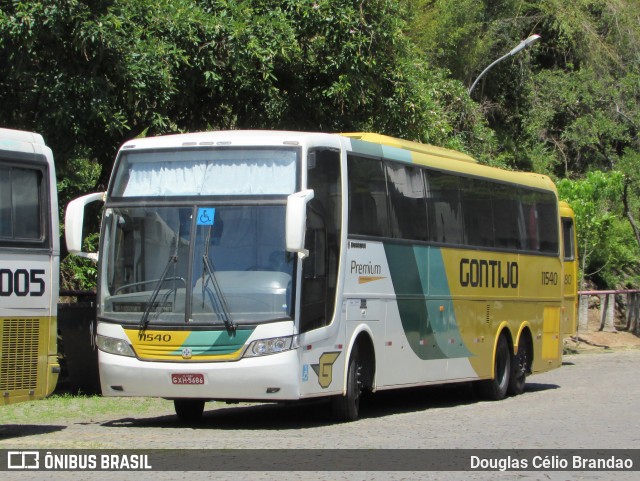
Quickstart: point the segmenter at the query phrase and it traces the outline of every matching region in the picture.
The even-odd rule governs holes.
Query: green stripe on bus
[[[456,321],[440,249],[427,247],[385,243],[384,246],[395,292],[403,330],[412,349],[419,358],[425,360],[465,357],[472,355],[462,341]]]
[[[351,139],[351,143],[352,151],[358,153],[371,156],[378,157],[382,157],[382,147],[381,145],[363,141],[355,139]]]
[[[237,329],[231,336],[227,330],[221,331],[195,331],[189,334],[189,335],[181,347],[169,354],[180,356],[183,348],[189,347],[192,351],[193,355],[221,355],[234,353],[243,346],[255,329]]]

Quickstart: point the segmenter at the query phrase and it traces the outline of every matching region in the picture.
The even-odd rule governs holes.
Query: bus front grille
[[[0,352],[0,391],[31,390],[36,389],[37,384],[40,319],[3,319],[2,324],[2,342]]]

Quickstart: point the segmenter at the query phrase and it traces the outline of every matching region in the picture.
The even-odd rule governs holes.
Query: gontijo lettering
[[[497,260],[471,259],[463,258],[460,262],[460,286],[465,287],[509,288],[518,288],[519,269],[517,262],[504,262]]]

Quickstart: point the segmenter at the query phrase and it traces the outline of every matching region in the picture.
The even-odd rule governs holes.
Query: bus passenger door
[[[307,188],[313,190],[314,195],[307,205],[305,247],[309,254],[302,262],[302,278],[300,288],[300,307],[298,332],[302,334],[323,328],[333,322],[337,322],[341,312],[336,306],[342,213],[340,162],[339,151],[327,149],[316,149],[308,153]],[[344,342],[344,330],[338,339],[323,339],[313,342],[309,348],[301,350],[302,376],[301,394],[304,396],[341,390],[344,377],[344,352],[338,346]]]
[[[310,253],[302,262],[302,276],[299,332],[303,333],[315,329],[325,326],[333,321],[336,299],[338,266],[340,250],[341,216],[342,205],[341,200],[339,151],[325,149],[317,149],[308,153],[308,188],[314,190],[314,197],[307,205],[307,222],[305,238],[305,248]]]

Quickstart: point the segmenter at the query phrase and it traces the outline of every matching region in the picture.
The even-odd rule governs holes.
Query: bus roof
[[[34,145],[46,146],[43,137],[39,134],[32,132],[0,128],[0,150],[16,151],[21,152],[27,152],[31,153],[36,151]]]
[[[352,151],[377,157],[383,157],[391,160],[427,166],[438,170],[459,173],[465,175],[495,180],[506,183],[519,184],[538,189],[556,191],[555,185],[549,177],[541,174],[513,171],[480,164],[473,158],[463,153],[452,150],[421,143],[402,140],[378,134],[364,133],[347,133],[342,135],[352,140],[351,145]]]
[[[318,144],[326,144],[333,147],[339,147],[339,136],[332,134],[313,132],[254,130],[225,130],[221,131],[213,131],[166,135],[153,137],[130,139],[120,148],[124,150],[166,148],[209,146],[256,146],[301,145],[313,143]]]
[[[558,206],[559,204],[559,211],[561,216],[564,217],[569,217],[574,218],[575,215],[571,205],[564,201],[559,201]]]
[[[448,159],[467,162],[477,163],[476,159],[458,151],[412,141],[404,140],[380,134],[372,133],[357,132],[355,133],[346,133],[340,134],[346,137],[378,144],[385,145],[423,154],[427,156],[442,159]]]
[[[482,165],[468,155],[458,151],[400,139],[380,134],[359,132],[337,134],[313,132],[257,130],[227,130],[167,135],[155,137],[131,139],[121,146],[122,151],[142,149],[244,145],[249,146],[277,146],[281,145],[322,146],[337,148],[347,143],[347,149],[355,152],[382,157],[397,161],[427,166],[443,171],[458,172],[464,175],[486,178],[507,183],[520,184],[539,189],[556,191],[554,183],[548,177],[540,174],[518,172]]]

